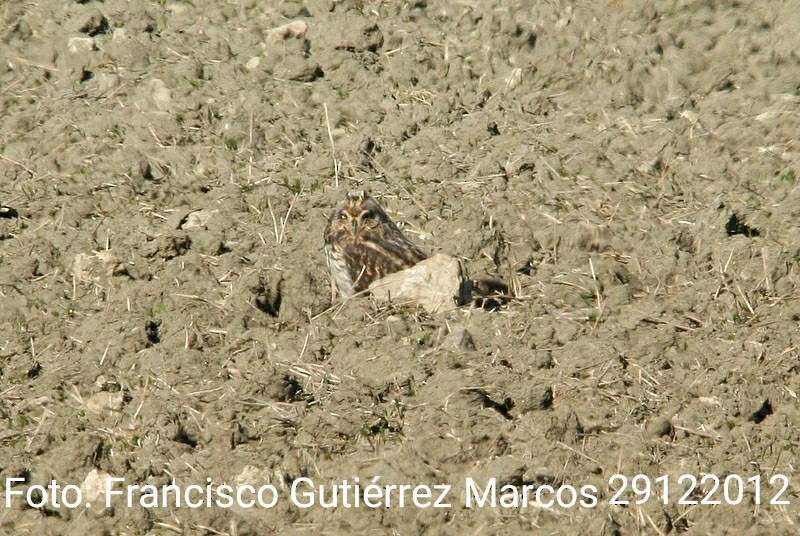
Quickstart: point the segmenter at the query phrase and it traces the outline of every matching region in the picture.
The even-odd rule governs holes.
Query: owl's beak
[[[351,221],[351,227],[352,233],[353,235],[357,234],[358,227],[358,223],[356,220],[352,220],[354,221]]]

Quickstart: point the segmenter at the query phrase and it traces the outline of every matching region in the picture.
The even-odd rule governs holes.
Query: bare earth
[[[800,523],[799,415],[800,207],[798,117],[800,102],[800,19],[791,1],[358,1],[286,3],[250,1],[10,1],[0,4],[0,204],[0,313],[0,529],[5,534],[627,534],[793,534]],[[333,302],[322,252],[322,228],[331,208],[350,189],[369,189],[422,249],[462,257],[471,275],[504,278],[515,297],[495,312],[467,306],[440,316],[363,299]],[[96,491],[113,477],[127,485],[274,486],[280,497],[275,507],[148,507],[116,497],[108,509]],[[452,486],[447,507],[300,507],[291,501],[291,486],[303,476],[325,487],[348,482]],[[18,495],[7,508],[6,479],[19,477],[15,492],[37,483],[83,486],[85,506],[32,508]],[[595,486],[594,506],[513,504],[513,491]],[[690,485],[683,474],[744,480],[742,501],[732,506],[710,477],[679,502]],[[508,485],[503,504],[466,507],[468,477],[484,488]],[[629,487],[615,506],[616,473],[653,483],[649,499]],[[723,504],[688,504],[707,497]],[[656,478],[669,481],[667,498]]]

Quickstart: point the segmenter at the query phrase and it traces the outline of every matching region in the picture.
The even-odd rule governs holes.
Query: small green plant
[[[74,317],[74,309],[71,307],[65,307],[59,310],[53,310],[52,313],[57,319],[63,315],[67,317],[72,318]]]
[[[302,184],[299,178],[294,179],[293,181],[288,181],[290,180],[284,176],[283,181],[283,185],[287,188],[293,193],[297,195],[302,191]]]
[[[140,178],[133,183],[131,187],[134,195],[140,195],[144,194],[145,190],[146,182],[144,178]]]
[[[793,170],[789,170],[787,171],[781,175],[780,179],[784,182],[791,185],[794,185],[796,181],[796,174]]]
[[[408,378],[404,386],[405,390],[405,395],[409,397],[412,397],[416,395],[416,387],[413,378]]]
[[[238,150],[239,146],[239,142],[237,139],[230,137],[226,138],[225,137],[224,143],[227,148],[234,151]]]
[[[565,166],[561,165],[558,169],[557,171],[558,173],[561,177],[573,179],[576,178],[576,175],[568,170]]]
[[[146,313],[148,317],[155,317],[164,314],[166,311],[166,307],[164,303],[159,301],[153,305],[151,309]]]
[[[736,425],[735,421],[734,421],[730,419],[726,419],[724,423],[728,430],[732,430]]]
[[[409,174],[404,174],[401,178],[402,181],[410,185],[425,185],[429,182],[426,178],[417,176],[417,178]]]

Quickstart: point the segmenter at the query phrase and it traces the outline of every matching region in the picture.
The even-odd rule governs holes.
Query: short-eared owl
[[[333,279],[341,297],[348,297],[367,288],[373,281],[391,273],[413,266],[427,256],[407,238],[375,200],[363,191],[348,192],[345,199],[336,205],[330,217],[324,233],[326,258]]]

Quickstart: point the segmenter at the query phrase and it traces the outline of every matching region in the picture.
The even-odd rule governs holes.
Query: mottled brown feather
[[[407,238],[375,200],[363,191],[348,192],[345,199],[336,205],[327,223],[324,234],[327,262],[338,291],[343,298],[368,288],[373,281],[391,273],[408,268],[428,257]]]

